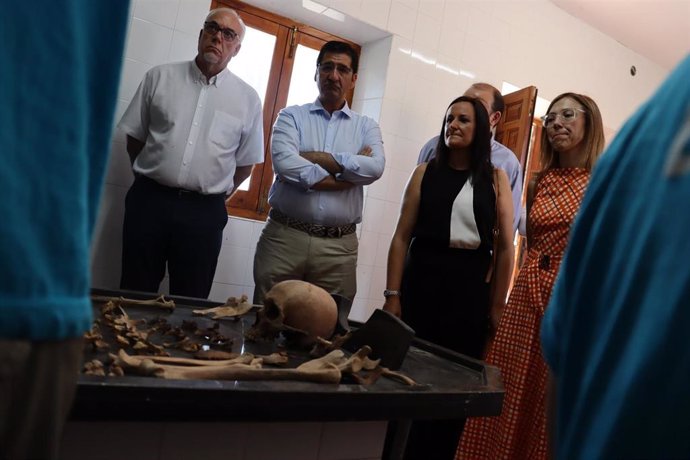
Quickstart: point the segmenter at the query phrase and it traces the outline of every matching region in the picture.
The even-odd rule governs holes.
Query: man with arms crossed
[[[301,279],[352,300],[356,293],[356,269],[358,242],[355,232],[357,223],[361,222],[363,201],[363,186],[372,183],[383,174],[385,163],[381,133],[376,121],[352,111],[346,101],[346,95],[354,86],[357,79],[358,55],[347,43],[332,41],[323,46],[318,56],[315,78],[319,91],[319,98],[313,103],[285,108],[280,112],[273,129],[271,152],[276,179],[269,193],[270,214],[258,243],[254,261],[255,303],[261,303],[265,294],[275,283],[288,279]]]

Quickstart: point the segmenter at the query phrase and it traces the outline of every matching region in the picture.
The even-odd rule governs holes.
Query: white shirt
[[[146,176],[164,185],[210,194],[226,193],[232,189],[236,166],[245,166],[263,162],[264,153],[262,108],[259,96],[253,88],[225,68],[208,82],[194,61],[158,65],[146,73],[118,126],[126,134],[146,143],[132,166],[135,172]]]

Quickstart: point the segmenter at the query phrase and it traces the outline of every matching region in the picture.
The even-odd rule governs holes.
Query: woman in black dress
[[[482,358],[492,328],[496,327],[505,303],[513,264],[512,220],[513,212],[509,182],[505,173],[492,167],[490,160],[490,128],[487,111],[480,100],[464,96],[456,99],[449,105],[444,118],[435,159],[416,168],[405,189],[400,217],[389,249],[384,309],[400,317],[414,329],[418,337],[474,358]],[[449,451],[448,458],[453,457],[462,425],[458,422],[449,424],[434,424],[425,435],[443,439],[427,439],[425,444]],[[416,429],[413,424],[407,458],[413,458],[409,449],[420,449],[424,446],[414,446]],[[495,249],[493,233],[497,217],[499,234]],[[496,251],[494,264],[491,251]]]

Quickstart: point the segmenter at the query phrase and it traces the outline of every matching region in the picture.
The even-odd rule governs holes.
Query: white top
[[[147,72],[118,125],[124,133],[146,143],[132,166],[135,172],[146,176],[164,185],[210,194],[226,193],[232,189],[236,166],[245,166],[263,162],[264,157],[262,106],[258,95],[252,87],[226,69],[207,81],[194,61],[158,65]]]
[[[454,200],[451,212],[450,231],[450,248],[476,249],[480,246],[481,240],[475,218],[474,213],[474,196],[472,183],[469,176],[463,187]]]

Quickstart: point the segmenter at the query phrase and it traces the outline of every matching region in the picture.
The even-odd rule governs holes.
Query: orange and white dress
[[[486,362],[500,369],[505,387],[505,395],[501,416],[468,419],[458,449],[456,459],[483,459],[532,460],[545,459],[547,447],[545,401],[548,370],[541,352],[540,327],[568,240],[569,231],[581,203],[590,175],[589,171],[579,168],[556,168],[545,173],[538,182],[529,216],[532,242],[527,259],[519,273],[500,322],[495,338],[488,352]]]

